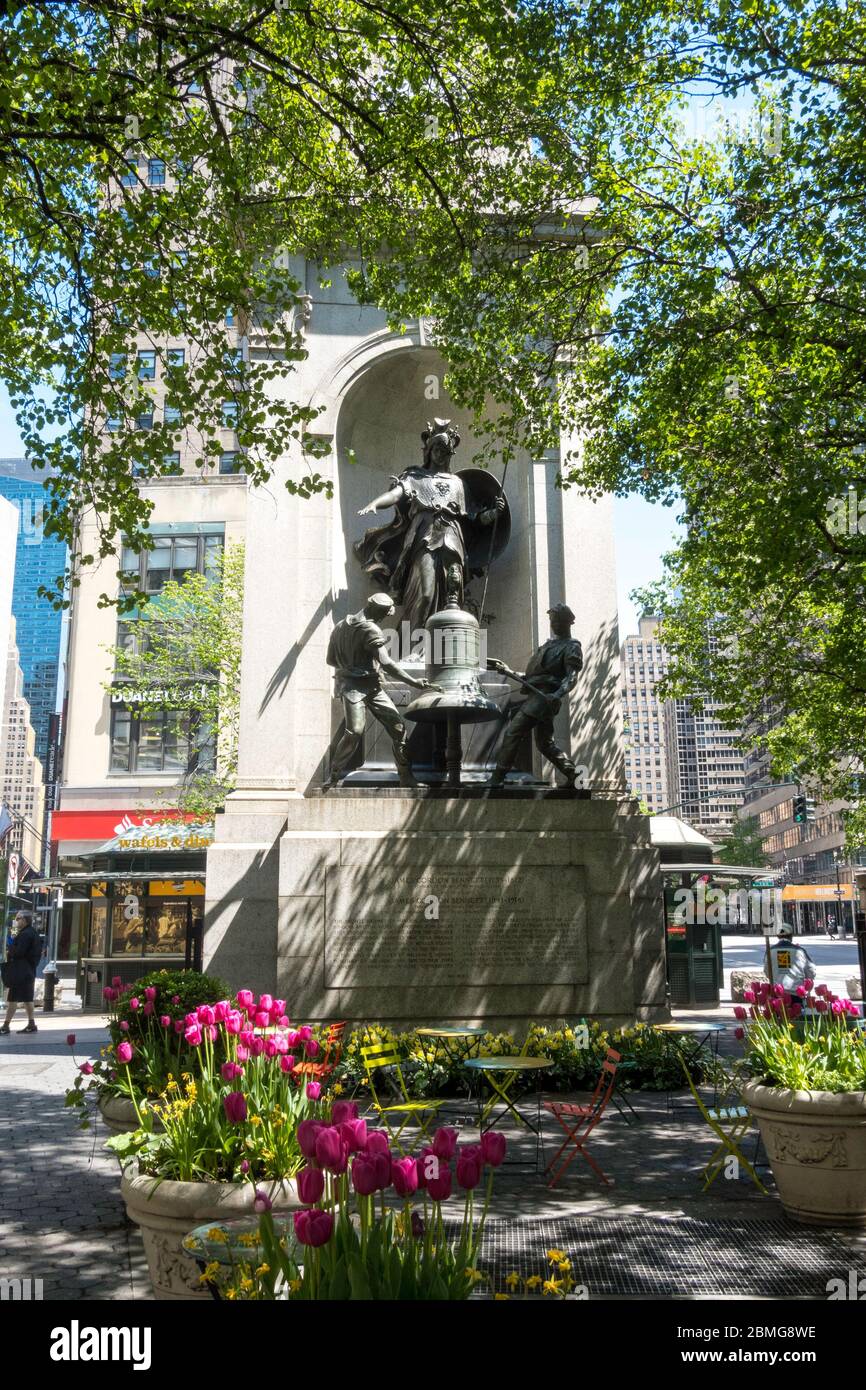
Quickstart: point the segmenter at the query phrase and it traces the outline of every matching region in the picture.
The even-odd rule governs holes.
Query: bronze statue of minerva
[[[533,732],[538,751],[566,776],[566,786],[574,787],[577,773],[574,763],[555,742],[553,721],[562,701],[574,686],[583,664],[581,644],[570,635],[575,618],[573,611],[562,602],[548,610],[552,635],[531,657],[524,674],[513,672],[503,662],[491,659],[487,663],[488,668],[499,672],[518,682],[528,693],[528,698],[514,710],[501,743],[496,766],[488,781],[488,787],[502,787],[508,771],[513,768],[521,740],[526,733]]]
[[[336,674],[336,694],[343,699],[345,731],[334,753],[328,785],[334,786],[345,773],[360,744],[365,728],[367,709],[385,727],[391,738],[400,786],[415,786],[407,748],[406,728],[394,703],[382,687],[381,671],[385,670],[408,685],[418,689],[431,689],[431,682],[422,678],[416,679],[384,652],[388,640],[378,623],[395,612],[390,595],[379,593],[369,597],[361,612],[350,615],[335,625],[331,634],[326,659]]]

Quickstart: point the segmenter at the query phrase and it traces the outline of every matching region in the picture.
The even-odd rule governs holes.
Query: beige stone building
[[[42,765],[35,752],[35,734],[30,721],[30,707],[23,693],[24,681],[15,640],[15,617],[10,622],[5,667],[5,690],[0,747],[0,801],[16,820],[5,841],[6,851],[17,849],[30,869],[39,873],[43,864],[42,830],[44,815],[45,792]]]

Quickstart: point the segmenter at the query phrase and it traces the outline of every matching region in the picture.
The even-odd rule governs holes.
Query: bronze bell
[[[485,692],[480,681],[480,628],[475,616],[454,605],[436,612],[426,622],[428,654],[425,672],[427,679],[442,689],[422,691],[404,710],[405,717],[417,722],[444,723],[448,726],[446,753],[447,782],[451,786],[459,786],[462,757],[460,726],[464,723],[479,723],[500,719],[504,716],[496,704]]]

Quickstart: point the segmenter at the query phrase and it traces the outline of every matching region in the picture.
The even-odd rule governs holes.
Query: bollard
[[[43,1008],[44,1013],[54,1013],[54,998],[57,975],[56,964],[50,961],[43,974],[44,987]]]

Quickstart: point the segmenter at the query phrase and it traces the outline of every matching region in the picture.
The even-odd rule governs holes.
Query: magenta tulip
[[[129,1023],[125,1020],[121,1020],[118,1026],[119,1026],[120,1031],[125,1033],[129,1031]]]
[[[285,1014],[286,1008],[286,1001],[283,999],[276,999],[275,997],[270,1010],[280,1016],[282,1022],[282,1018]]]
[[[332,1106],[331,1119],[331,1123],[338,1126],[343,1123],[358,1117],[358,1106],[356,1102],[350,1101],[335,1101]]]
[[[316,1136],[315,1157],[320,1166],[336,1172],[339,1168],[344,1141],[338,1129],[332,1126],[322,1126]]]
[[[297,1136],[299,1148],[306,1159],[311,1160],[316,1159],[316,1143],[318,1135],[326,1126],[322,1121],[313,1119],[304,1120],[298,1125]]]
[[[298,1031],[298,1039],[301,1041],[305,1041],[311,1038],[313,1030],[309,1025],[303,1025]]]
[[[238,991],[236,998],[238,1005],[242,1008],[249,1010],[254,1006],[255,998],[251,990],[246,989]]]
[[[452,1193],[452,1173],[450,1168],[442,1166],[438,1177],[429,1181],[427,1185],[427,1192],[431,1200],[438,1202],[448,1199]]]
[[[253,1035],[250,1045],[251,1054],[255,1057],[261,1056],[265,1048],[265,1040],[259,1035]]]
[[[395,1190],[400,1197],[409,1197],[418,1189],[418,1173],[415,1159],[407,1156],[391,1163],[391,1179]]]
[[[239,1033],[239,1041],[245,1046],[249,1048],[255,1038],[255,1034],[253,1030],[248,1028],[242,1028]]]
[[[157,996],[157,989],[153,986],[147,986],[144,991],[144,996],[147,1001],[154,1001]]]
[[[489,1131],[481,1135],[481,1153],[484,1163],[494,1168],[498,1168],[504,1160],[506,1151],[506,1136],[499,1132]]]
[[[91,1075],[94,1069],[92,1064],[88,1061],[87,1061],[79,1065],[79,1070],[85,1075]]]
[[[231,1124],[241,1124],[247,1119],[247,1105],[245,1095],[241,1092],[235,1091],[228,1094],[222,1099],[226,1117]]]
[[[389,1148],[383,1152],[371,1152],[369,1148],[365,1156],[373,1162],[375,1166],[377,1189],[384,1190],[391,1185],[391,1170],[392,1156]]]
[[[742,1027],[738,1027],[734,1029],[734,1035],[736,1039],[742,1040],[745,1036],[745,1031]]]
[[[745,1019],[747,1015],[744,1007],[740,1005],[736,1005],[733,1011],[736,1018],[740,1020]]]
[[[129,1000],[129,1004],[130,1010],[134,1012],[138,1010],[140,1006],[140,1002],[137,997],[133,997],[133,998]]]
[[[357,1154],[353,1161],[351,1170],[352,1184],[355,1192],[362,1196],[369,1196],[379,1190],[379,1185],[375,1157],[364,1154]]]
[[[238,1062],[246,1062],[248,1059],[250,1054],[248,1048],[238,1045],[236,1050],[236,1054]]]
[[[170,1027],[172,1022],[171,1017],[167,1015],[162,1015],[159,1020],[162,1028],[166,1029]]]
[[[109,986],[105,986],[102,991],[102,997],[110,1002],[116,998],[116,991]]]
[[[223,1079],[227,1082],[231,1081],[243,1074],[243,1067],[229,1060],[220,1066],[220,1072]]]
[[[215,1021],[215,1016],[214,1009],[208,1005],[199,1005],[196,1011],[196,1021],[203,1025],[212,1025]]]
[[[142,1011],[143,1016],[149,1017],[153,1015],[155,1007],[153,1001],[149,1000],[144,1005]]]
[[[171,1003],[176,1006],[180,1003],[180,996],[176,994],[176,995],[172,996]]]
[[[261,1215],[271,1211],[273,1204],[267,1193],[262,1189],[257,1188],[255,1191],[254,1204],[254,1209],[255,1213]]]
[[[225,1022],[231,1010],[230,1002],[223,1000],[218,1002],[213,1006],[214,1022],[219,1023]]]
[[[267,1028],[270,1022],[269,1013],[262,1011],[256,1011],[254,1018],[254,1022],[257,1028]]]
[[[173,1024],[175,1033],[178,1034],[184,1032],[184,1024],[183,1020],[176,1020]]]
[[[184,1034],[186,1042],[191,1046],[198,1046],[201,1044],[203,1037],[201,1029],[197,1024],[186,1028]]]
[[[224,1022],[226,1030],[229,1034],[236,1035],[240,1033],[242,1025],[242,1017],[240,1012],[236,1010],[230,1010],[226,1015]]]
[[[295,1058],[290,1055],[281,1055],[280,1060],[280,1066],[284,1073],[290,1073],[294,1068],[296,1064]]]
[[[320,1247],[327,1243],[333,1233],[334,1219],[332,1213],[313,1207],[294,1213],[293,1217],[296,1236],[299,1242],[306,1246],[315,1248]]]
[[[366,1150],[369,1153],[390,1153],[390,1143],[387,1133],[383,1130],[368,1130]]]
[[[323,1195],[325,1183],[324,1173],[318,1168],[306,1167],[297,1174],[297,1186],[299,1199],[305,1205],[313,1205],[319,1201]]]
[[[309,1082],[306,1088],[306,1094],[309,1099],[313,1100],[317,1100],[320,1098],[322,1088],[320,1083],[316,1082]]]
[[[347,1144],[351,1153],[361,1152],[365,1150],[367,1138],[367,1127],[365,1119],[351,1119],[342,1123],[339,1127],[342,1138]]]
[[[268,1037],[265,1042],[265,1046],[264,1050],[267,1057],[272,1058],[277,1055],[277,1049],[276,1040],[272,1037]]]
[[[470,1154],[462,1153],[458,1155],[456,1166],[456,1178],[460,1187],[466,1190],[476,1188],[481,1180],[483,1168],[480,1154]]]
[[[76,1033],[68,1033],[66,1039],[67,1043],[70,1047],[74,1047],[76,1042]]]
[[[123,1041],[118,1046],[116,1050],[117,1060],[123,1064],[127,1064],[132,1060],[133,1052],[133,1046],[127,1041]]]
[[[273,998],[268,994],[261,994],[258,1004],[258,1010],[266,1012],[269,1012],[273,1006]]]
[[[441,1127],[435,1131],[432,1140],[432,1149],[438,1158],[447,1162],[453,1157],[456,1150],[458,1132],[455,1128],[447,1127]]]
[[[114,987],[122,987],[123,983],[121,977],[117,976],[112,977],[111,984]]]
[[[306,1041],[304,1045],[306,1054],[310,1058],[315,1058],[318,1054],[320,1050],[319,1044],[316,1040],[311,1038]]]

